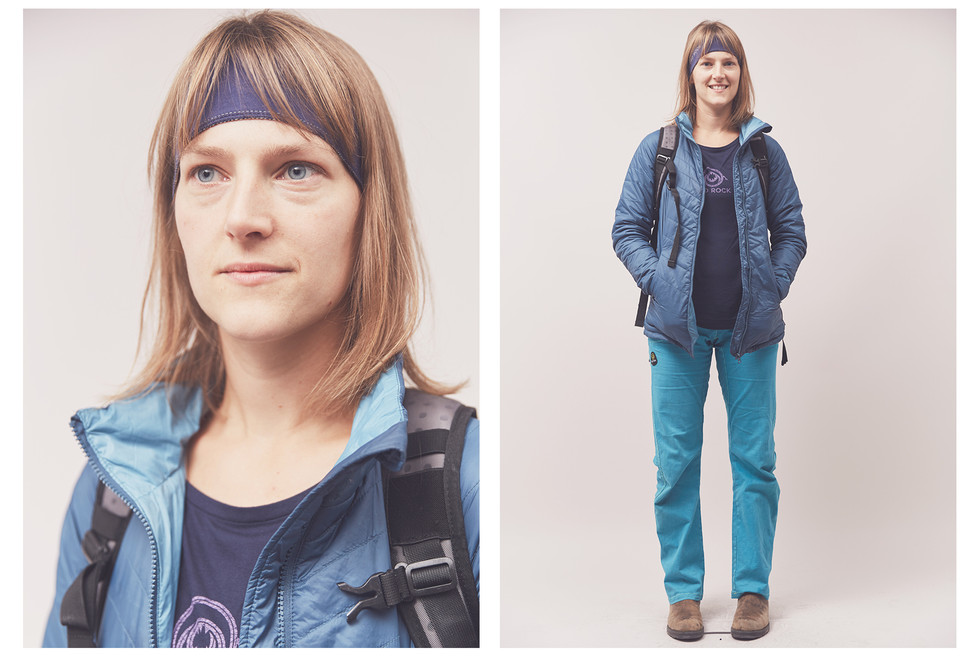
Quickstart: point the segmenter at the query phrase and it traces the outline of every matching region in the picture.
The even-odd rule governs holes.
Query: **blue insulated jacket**
[[[675,157],[677,188],[680,199],[680,217],[671,194],[664,185],[660,205],[660,218],[655,249],[649,242],[653,201],[653,171],[660,131],[648,135],[639,145],[627,172],[612,231],[614,249],[639,286],[651,298],[644,324],[644,334],[651,339],[670,341],[691,353],[698,334],[692,298],[695,259],[705,192],[702,160],[699,146],[694,141],[689,117],[683,112],[675,119],[681,133]],[[785,298],[807,248],[801,202],[787,159],[776,141],[766,134],[770,174],[768,214],[748,140],[758,132],[769,133],[771,126],[754,117],[741,126],[733,174],[735,204],[741,265],[742,297],[733,331],[730,351],[736,358],[782,340],[785,328],[779,303]],[[678,229],[681,237],[681,246],[675,268],[667,265],[668,258]]]
[[[371,574],[391,568],[380,467],[398,468],[405,459],[407,414],[402,404],[405,390],[399,362],[384,373],[370,394],[359,403],[347,448],[326,477],[310,491],[278,529],[259,556],[247,588],[239,631],[240,647],[409,647],[412,642],[395,609],[362,611],[352,625],[347,623],[346,614],[360,598],[337,589],[338,581],[360,586]],[[99,642],[100,646],[170,647],[172,637],[179,569],[185,482],[181,459],[183,444],[198,430],[202,407],[200,390],[185,391],[173,399],[177,412],[172,412],[161,387],[147,396],[80,412],[71,419],[76,437],[90,460],[75,488],[62,532],[54,607],[48,621],[43,645],[66,647],[66,630],[59,622],[59,608],[66,589],[87,563],[81,548],[82,536],[89,529],[98,478],[102,479],[136,510],[122,542],[109,588]],[[461,469],[461,488],[469,553],[479,585],[479,423],[473,419],[468,425]]]

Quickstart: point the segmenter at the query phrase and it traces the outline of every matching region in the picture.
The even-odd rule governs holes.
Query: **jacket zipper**
[[[742,303],[746,303],[751,296],[751,274],[749,258],[748,230],[747,213],[745,206],[746,194],[742,178],[744,177],[741,165],[740,159],[744,149],[755,133],[754,131],[739,147],[735,160],[735,167],[738,177],[737,188],[741,190],[740,199],[743,221],[745,225],[742,236],[745,256],[744,266],[746,277],[742,297]],[[744,316],[740,308],[738,318],[741,319],[741,330],[737,324],[739,340],[733,354],[740,363],[743,354],[745,327],[747,320],[747,307]]]
[[[698,217],[696,224],[696,231],[692,253],[690,276],[690,287],[691,291],[688,300],[688,308],[689,314],[694,314],[693,301],[694,275],[694,263],[696,262],[697,246],[699,241],[701,224],[700,218],[705,200],[706,191],[704,185],[703,164],[703,160],[700,146],[692,140],[692,149],[695,154],[697,165],[697,171],[701,171],[701,183],[700,187],[701,193],[699,200]],[[698,339],[696,321],[696,315],[694,316],[695,330],[694,339],[691,346],[692,356],[693,357],[694,344]],[[678,215],[678,223],[682,219]],[[689,325],[691,320],[689,315]]]
[[[277,599],[276,603],[277,615],[277,637],[275,643],[276,648],[283,648],[285,645],[285,614],[283,606],[284,602],[283,585],[283,573],[281,570],[277,588]]]
[[[151,647],[157,647],[156,618],[158,566],[158,550],[155,538],[148,521],[131,500],[105,471],[87,443],[83,442],[78,432],[73,424],[72,429],[77,443],[82,449],[88,461],[92,464],[99,479],[128,506],[140,521],[149,539],[151,554],[151,574],[149,620],[149,635]]]
[[[748,229],[746,217],[744,184],[742,180],[743,175],[740,160],[744,143],[739,148],[735,158],[735,168],[738,178],[737,189],[741,190],[739,201],[741,208],[742,221],[745,225],[741,229],[742,235],[745,278],[741,303],[747,303],[751,295],[751,275],[749,259]],[[738,343],[733,354],[739,363],[741,359],[747,316],[747,307],[743,313],[740,306],[737,321],[736,329],[738,333]]]
[[[280,570],[277,588],[277,601],[276,605],[277,615],[277,630],[276,647],[284,648],[291,646],[291,636],[287,635],[286,618],[287,614],[286,604],[292,605],[290,601],[292,597],[291,592],[287,593],[286,587],[291,578],[288,574],[290,567],[290,558],[294,549],[291,546],[285,553],[282,566]]]

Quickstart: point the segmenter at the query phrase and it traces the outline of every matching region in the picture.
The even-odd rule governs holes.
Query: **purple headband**
[[[716,35],[703,53],[700,45],[693,50],[690,57],[688,67],[688,74],[690,75],[698,62],[703,55],[712,52],[719,51],[728,52],[733,55],[728,48],[722,44],[721,40]]]
[[[210,97],[203,113],[201,121],[195,134],[199,135],[211,127],[226,122],[249,119],[282,120],[281,116],[269,111],[249,79],[233,65],[220,75],[218,87]],[[337,154],[359,186],[363,188],[360,166],[362,156],[359,151],[352,156],[344,150],[328,128],[321,123],[307,104],[293,97],[287,92],[290,108],[308,130],[328,143]],[[175,193],[179,177],[179,154],[175,157],[173,185],[173,192]],[[358,135],[357,141],[359,149],[360,140]]]

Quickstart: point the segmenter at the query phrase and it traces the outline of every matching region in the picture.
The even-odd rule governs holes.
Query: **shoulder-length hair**
[[[744,49],[736,33],[728,26],[720,22],[707,20],[698,24],[688,35],[681,63],[678,84],[678,94],[674,117],[683,111],[690,117],[692,124],[696,123],[696,94],[689,69],[691,57],[699,49],[703,54],[716,37],[726,50],[736,58],[740,71],[739,87],[732,104],[731,127],[736,130],[754,114],[754,91]]]
[[[225,372],[217,326],[202,310],[192,292],[175,222],[174,177],[179,154],[197,136],[202,116],[223,71],[233,66],[244,74],[272,115],[298,129],[306,129],[293,107],[296,103],[312,109],[319,124],[328,127],[333,147],[347,164],[358,157],[361,194],[352,278],[345,298],[347,317],[341,349],[308,395],[308,407],[315,412],[353,407],[373,386],[380,376],[402,354],[405,374],[423,390],[441,394],[457,389],[442,387],[424,375],[413,360],[408,343],[419,322],[425,281],[424,262],[413,216],[404,161],[391,115],[378,83],[361,56],[343,40],[289,13],[263,11],[225,20],[202,39],[179,68],[155,128],[148,158],[148,170],[153,192],[153,250],[150,274],[144,295],[140,326],[141,342],[151,298],[156,300],[156,334],[146,365],[120,397],[136,394],[159,383],[201,386],[208,410],[216,411],[224,393]]]

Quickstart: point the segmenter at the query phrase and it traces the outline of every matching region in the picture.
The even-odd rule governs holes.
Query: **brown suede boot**
[[[753,593],[745,593],[738,600],[737,606],[733,620],[731,630],[732,637],[739,640],[751,640],[759,638],[769,633],[769,607],[768,600],[760,595]]]
[[[667,634],[674,639],[685,641],[694,641],[703,637],[704,631],[700,607],[700,601],[691,600],[687,599],[671,604],[667,622]]]

